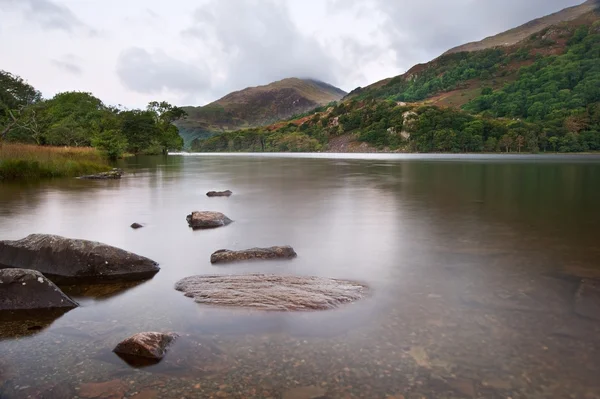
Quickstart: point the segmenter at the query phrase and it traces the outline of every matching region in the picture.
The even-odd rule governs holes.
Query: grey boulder
[[[232,191],[228,190],[224,191],[209,191],[206,195],[209,197],[228,197],[232,195]]]
[[[39,272],[34,270],[20,269],[2,269],[0,272],[0,311],[5,310],[17,311],[22,310],[63,309],[68,310],[76,307],[79,305],[62,292],[58,287]]]
[[[115,247],[100,243],[86,240],[65,238],[57,235],[33,234],[20,240],[10,241],[0,241],[0,268],[24,268],[36,270],[42,273],[57,284],[68,283],[141,280],[150,278],[160,270],[155,261]]]

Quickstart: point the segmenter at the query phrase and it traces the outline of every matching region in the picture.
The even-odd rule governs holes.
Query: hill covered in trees
[[[136,154],[146,153],[151,154],[165,153],[170,150],[180,150],[183,146],[183,141],[172,122],[183,117],[185,113],[181,108],[175,107],[165,102],[151,102],[146,109],[125,110],[105,105],[102,101],[89,93],[79,92],[68,92],[60,93],[49,99],[43,99],[41,93],[20,77],[5,71],[0,71],[0,141],[27,143],[43,145],[79,147],[96,147],[110,158],[118,158],[125,152]]]
[[[220,99],[205,106],[199,107],[183,107],[189,117],[176,123],[182,136],[188,145],[194,138],[204,138],[220,132],[265,125],[311,110],[318,106],[342,99],[347,93],[331,85],[320,81],[309,79],[288,78],[262,86],[252,87],[231,93]]]
[[[331,141],[345,135],[356,141],[366,143],[380,150],[397,151],[442,152],[551,151],[574,152],[600,150],[600,18],[596,9],[542,29],[514,45],[474,51],[450,52],[427,64],[417,65],[404,74],[352,92],[339,104],[314,110],[300,118],[262,128],[229,132],[204,140],[195,140],[192,147],[196,151],[312,151],[327,150]]]

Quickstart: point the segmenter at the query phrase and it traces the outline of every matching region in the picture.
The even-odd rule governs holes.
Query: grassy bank
[[[91,174],[110,170],[110,166],[96,150],[91,148],[57,147],[9,143],[2,143],[0,147],[0,181],[24,179],[35,179],[57,177],[74,177],[87,174]]]

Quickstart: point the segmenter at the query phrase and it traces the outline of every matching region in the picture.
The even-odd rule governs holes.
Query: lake
[[[0,398],[314,398],[600,398],[600,302],[579,295],[582,283],[595,284],[600,281],[600,156],[458,156],[314,154],[306,155],[234,155],[220,154],[130,158],[121,163],[128,173],[120,181],[89,181],[70,179],[0,185],[0,239],[18,239],[32,233],[47,233],[104,242],[159,261],[162,270],[151,280],[136,284],[61,287],[82,305],[61,316],[6,318],[0,320]],[[201,274],[242,274],[255,272],[329,277],[359,281],[371,287],[370,297],[333,311],[284,313],[219,308],[198,304],[172,287],[180,278]],[[174,331],[182,336],[160,364],[133,368],[110,351],[120,340],[141,331]],[[214,266],[208,261],[214,250],[292,244],[299,257],[290,261],[260,261]],[[185,216],[196,209],[223,212],[235,222],[219,229],[194,231],[186,224]],[[206,191],[231,189],[231,198],[207,198]],[[146,225],[137,231],[128,227],[135,221]],[[585,316],[578,310],[582,304],[589,310]]]

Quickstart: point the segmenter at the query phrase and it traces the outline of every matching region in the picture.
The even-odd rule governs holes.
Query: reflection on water
[[[281,397],[292,388],[312,386],[332,398],[423,398],[600,398],[600,314],[594,313],[595,291],[581,289],[582,281],[600,279],[597,229],[600,224],[600,161],[593,157],[542,157],[338,156],[217,156],[180,156],[128,159],[125,167],[132,172],[120,181],[59,180],[23,185],[0,185],[0,239],[19,239],[31,233],[50,233],[105,242],[157,260],[162,269],[152,280],[134,285],[64,287],[82,306],[47,322],[1,321],[0,364],[0,398],[143,397]],[[356,280],[372,286],[373,296],[334,311],[274,314],[200,306],[173,289],[174,282],[189,275],[251,272],[309,275]],[[110,351],[121,340],[140,331],[174,331],[182,335],[161,363],[141,368],[132,367]],[[210,264],[210,254],[220,248],[236,249],[291,244],[300,255],[291,262],[248,262],[217,269]],[[192,210],[210,210],[223,212],[236,221],[226,228],[192,232],[184,218]],[[207,190],[233,190],[231,198],[207,198]],[[146,224],[143,229],[131,230],[131,222]],[[584,318],[575,311],[586,305]]]

